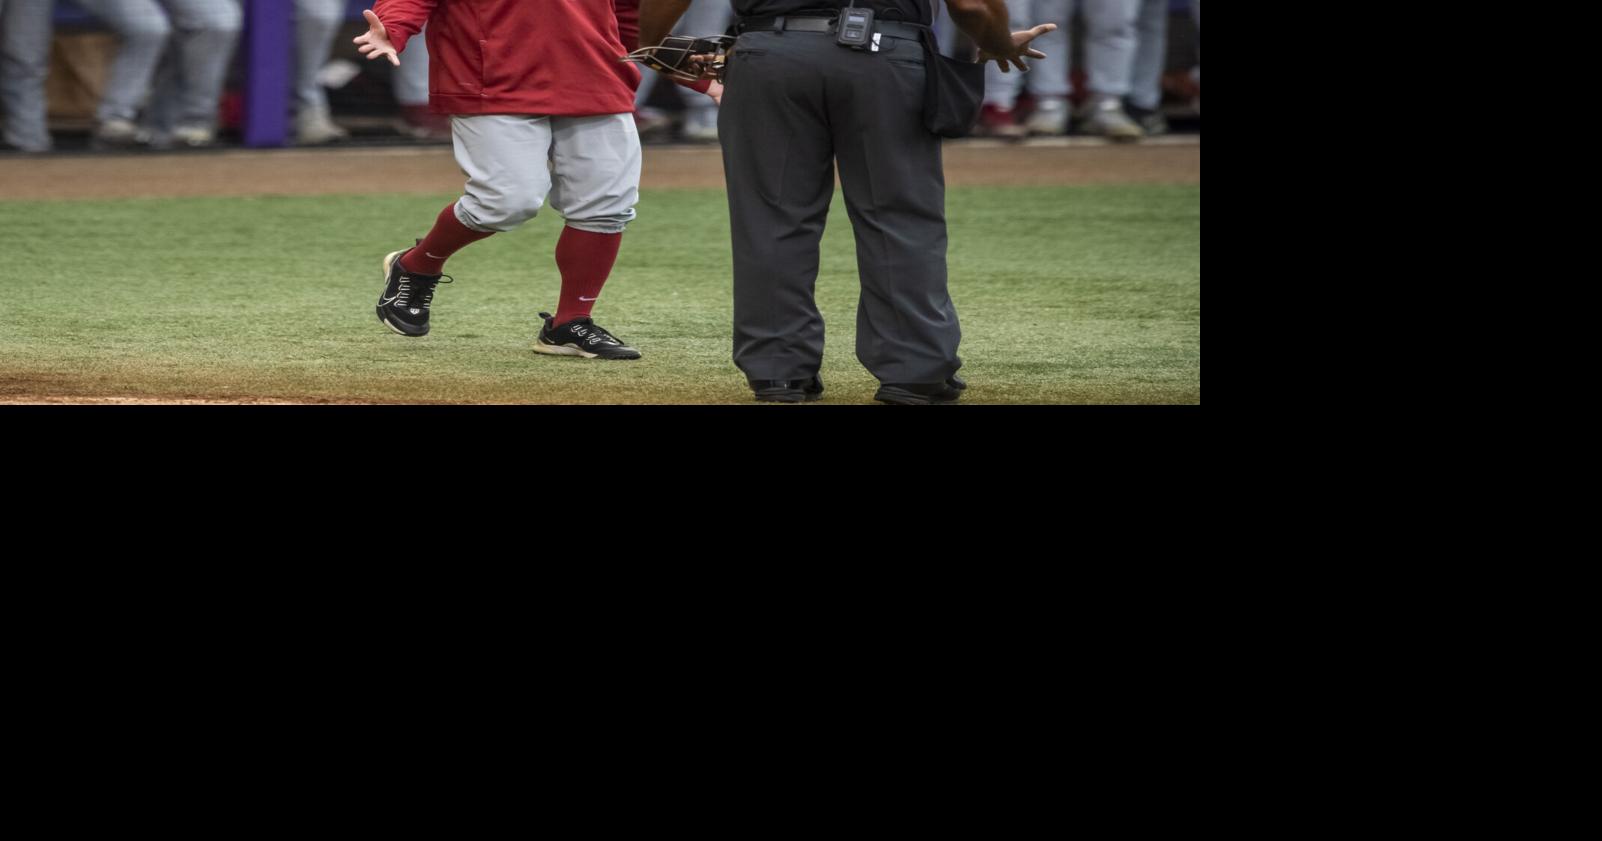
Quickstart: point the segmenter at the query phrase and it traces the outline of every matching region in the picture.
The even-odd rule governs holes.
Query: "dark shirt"
[[[805,12],[822,14],[851,5],[850,0],[733,0],[734,9],[739,16],[761,18]],[[926,24],[932,24],[931,3],[941,0],[855,0],[855,6],[871,8],[877,19]]]

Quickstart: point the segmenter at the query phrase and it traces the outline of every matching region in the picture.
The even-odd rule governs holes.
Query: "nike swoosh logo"
[[[399,298],[398,294],[395,296],[381,301],[381,306],[388,305],[392,303]]]
[[[589,298],[584,297],[579,295],[579,301],[585,301],[592,302],[597,300],[598,298],[593,297]]]
[[[435,259],[446,259],[428,252],[425,252],[426,256]]]

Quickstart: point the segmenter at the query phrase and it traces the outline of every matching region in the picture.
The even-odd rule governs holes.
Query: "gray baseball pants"
[[[453,116],[452,122],[455,159],[468,178],[464,196],[454,205],[457,218],[467,228],[484,233],[510,231],[536,216],[548,199],[570,227],[597,233],[621,233],[635,216],[641,167],[641,148],[631,113],[580,117],[508,115]]]
[[[297,58],[296,100],[299,107],[328,110],[327,93],[317,79],[332,51],[334,40],[345,23],[346,0],[296,0]],[[393,69],[393,89],[397,102],[404,106],[428,105],[429,101],[429,79],[426,28],[409,40],[400,67]]]
[[[403,106],[425,106],[429,104],[429,55],[426,43],[427,27],[408,40],[399,68],[393,68],[392,89],[398,103]]]
[[[1134,106],[1154,111],[1161,104],[1162,78],[1167,56],[1167,29],[1169,10],[1168,0],[1139,0],[1135,28],[1136,45],[1132,59],[1129,99]]]
[[[1085,61],[1088,86],[1093,95],[1123,97],[1131,92],[1131,71],[1136,46],[1135,22],[1139,5],[1145,0],[1058,0],[1008,0],[1012,30],[1017,31],[1043,23],[1056,23],[1058,29],[1035,40],[1032,45],[1046,54],[1047,59],[1030,61],[1031,70],[1025,75],[1015,69],[1004,74],[994,62],[987,66],[985,103],[1011,109],[1025,85],[1036,98],[1066,98],[1072,92],[1069,77],[1069,26],[1077,6],[1086,23]]]
[[[177,60],[170,71],[165,72],[157,95],[169,124],[212,127],[242,24],[242,13],[237,0],[77,0],[78,5],[101,19],[124,39],[110,72],[105,93],[97,113],[98,119],[135,119],[143,102],[156,85],[156,74],[169,40],[176,36]]]
[[[41,152],[50,150],[51,139],[47,129],[45,83],[48,71],[52,26],[52,0],[0,0],[0,116],[4,121],[3,142],[24,151]]]
[[[318,78],[332,51],[334,40],[345,21],[346,0],[294,0],[296,32],[296,66],[295,99],[298,108],[320,111],[328,111],[327,95]]]

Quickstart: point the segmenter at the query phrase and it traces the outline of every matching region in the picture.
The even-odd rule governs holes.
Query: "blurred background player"
[[[1129,94],[1136,49],[1135,18],[1144,0],[1028,0],[1008,0],[1013,29],[1026,28],[1026,21],[1057,24],[1057,30],[1038,39],[1037,47],[1048,55],[1027,74],[1001,72],[996,65],[988,66],[983,126],[992,136],[1059,135],[1067,133],[1070,121],[1069,24],[1077,8],[1085,24],[1084,54],[1088,93],[1076,127],[1082,132],[1124,141],[1139,139],[1144,133],[1123,109],[1123,98]],[[1034,109],[1021,127],[1014,111],[1018,98],[1025,86],[1034,99]],[[1165,13],[1167,3],[1157,0]]]
[[[0,138],[5,147],[27,152],[45,152],[51,149],[51,139],[47,128],[45,82],[47,77],[52,29],[52,0],[0,0],[0,118],[5,126]]]
[[[724,34],[733,19],[733,5],[727,0],[693,0],[689,8],[676,26],[676,31],[685,35],[703,36]],[[708,96],[688,96],[681,135],[683,139],[696,142],[717,142],[717,102]],[[654,70],[644,69],[641,83],[636,93],[636,121],[642,134],[665,128],[672,121],[659,110],[646,105],[658,81],[663,77]],[[691,89],[701,90],[705,85]]]
[[[450,117],[432,113],[429,106],[429,55],[426,42],[426,27],[408,44],[406,61],[393,71],[392,90],[401,112],[396,124],[397,130],[416,139],[434,141],[450,141],[452,136]]]
[[[1018,71],[1002,72],[996,64],[987,65],[984,104],[981,123],[986,134],[1003,137],[1021,137],[1031,134],[1064,134],[1068,128],[1070,86],[1069,25],[1073,9],[1072,0],[1007,0],[1011,30],[1019,30],[1024,20],[1055,24],[1056,29],[1037,38],[1034,47],[1046,54],[1046,58],[1035,61],[1027,74]],[[1020,125],[1015,110],[1019,96],[1026,87],[1035,102],[1035,108],[1027,123]]]
[[[1125,101],[1125,111],[1141,128],[1147,136],[1166,133],[1168,127],[1160,109],[1162,94],[1162,83],[1167,54],[1167,29],[1169,10],[1169,0],[1138,0],[1134,25],[1135,48],[1131,57],[1130,89]]]
[[[120,35],[122,43],[108,75],[92,143],[98,148],[126,148],[157,142],[193,147],[210,146],[215,140],[218,105],[242,26],[242,12],[237,0],[76,0],[77,5],[99,18]],[[143,127],[137,121],[148,97],[150,104]],[[164,63],[163,56],[171,42],[172,52]]]
[[[326,92],[320,78],[322,70],[329,60],[339,31],[346,21],[346,0],[294,0],[296,36],[295,125],[296,142],[301,145],[317,145],[345,139],[349,133],[333,122]]]
[[[1197,34],[1198,43],[1197,50],[1197,63],[1190,72],[1192,82],[1199,88],[1200,82],[1200,67],[1199,63],[1200,55],[1200,0],[1190,0],[1190,7]],[[1192,103],[1194,109],[1200,113],[1200,97],[1198,92]]]

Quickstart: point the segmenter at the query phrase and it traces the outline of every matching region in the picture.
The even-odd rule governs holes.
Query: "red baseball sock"
[[[418,246],[402,256],[401,263],[407,271],[425,275],[437,275],[442,273],[446,260],[455,253],[468,245],[488,237],[493,234],[475,231],[462,224],[455,215],[455,201],[441,212],[431,230]]]
[[[562,277],[561,294],[554,324],[560,325],[577,318],[589,316],[594,303],[609,276],[618,254],[622,234],[605,234],[564,227],[555,251],[555,258]]]

